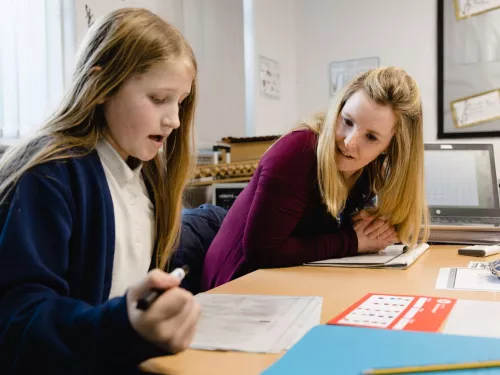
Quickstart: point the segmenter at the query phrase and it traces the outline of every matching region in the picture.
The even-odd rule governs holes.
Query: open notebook
[[[427,243],[422,243],[410,249],[406,246],[402,245],[392,245],[376,253],[334,259],[330,259],[307,263],[304,265],[313,266],[344,267],[361,268],[387,268],[406,269],[430,247]]]

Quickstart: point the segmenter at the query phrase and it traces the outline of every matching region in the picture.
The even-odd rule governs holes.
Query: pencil
[[[393,368],[387,368],[371,369],[363,371],[363,375],[380,375],[403,374],[407,374],[427,372],[452,371],[458,370],[487,368],[500,367],[500,360],[493,360],[491,361],[473,362],[465,363],[443,364],[416,366]]]

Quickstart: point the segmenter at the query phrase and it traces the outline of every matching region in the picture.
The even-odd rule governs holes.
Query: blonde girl
[[[182,194],[191,166],[192,124],[195,110],[197,65],[192,50],[178,30],[149,11],[141,9],[120,9],[107,15],[93,24],[82,44],[73,81],[59,108],[37,134],[5,153],[0,166],[0,308],[0,374],[40,373],[63,374],[134,371],[142,361],[153,356],[177,352],[187,347],[193,337],[200,310],[190,294],[178,287],[179,281],[163,271],[178,237]],[[150,288],[167,289],[146,312],[136,309],[137,301]]]

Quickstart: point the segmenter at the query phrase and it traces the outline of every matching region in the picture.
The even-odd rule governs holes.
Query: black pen
[[[147,310],[162,293],[167,290],[162,289],[158,289],[156,288],[149,291],[142,296],[137,302],[137,308],[141,310]],[[175,269],[169,274],[177,277],[181,282],[189,271],[189,267],[185,265],[180,268]]]

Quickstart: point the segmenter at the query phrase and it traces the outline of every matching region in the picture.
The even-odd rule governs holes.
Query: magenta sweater
[[[208,290],[259,268],[283,267],[300,265],[306,262],[355,255],[357,251],[357,237],[351,223],[350,214],[362,209],[371,198],[367,177],[364,173],[358,180],[350,195],[343,213],[338,220],[326,211],[326,207],[322,202],[317,182],[317,162],[316,153],[317,137],[312,131],[302,130],[290,133],[273,145],[263,156],[249,184],[239,196],[228,213],[205,258],[202,279],[202,290]]]

